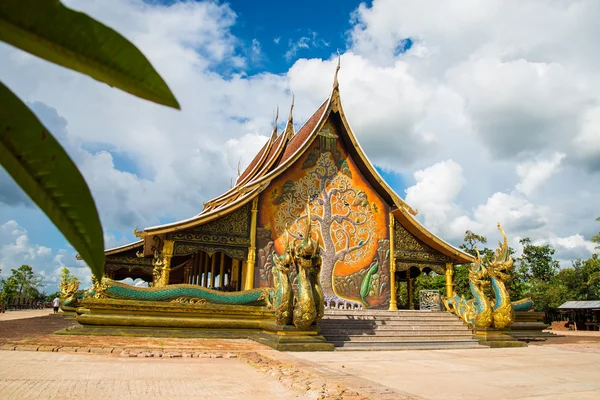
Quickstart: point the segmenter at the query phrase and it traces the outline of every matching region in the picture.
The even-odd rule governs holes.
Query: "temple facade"
[[[336,76],[331,94],[298,131],[294,130],[292,108],[285,128],[279,133],[276,122],[271,136],[229,191],[205,203],[203,211],[190,219],[134,231],[139,241],[106,251],[105,275],[113,279],[140,278],[155,286],[179,283],[188,283],[225,291],[233,291],[272,286],[273,253],[283,254],[288,244],[302,240],[306,228],[309,207],[314,239],[320,243],[322,260],[321,284],[324,292],[326,308],[362,309],[397,309],[395,292],[399,282],[406,282],[411,299],[412,280],[421,273],[433,271],[446,276],[446,296],[452,296],[454,265],[474,262],[473,257],[443,241],[420,224],[415,217],[416,212],[397,195],[380,176],[359,145],[342,108],[336,69]]]

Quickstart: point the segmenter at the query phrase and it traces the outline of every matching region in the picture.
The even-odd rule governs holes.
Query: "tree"
[[[600,231],[599,233],[591,237],[593,238],[589,239],[594,243],[596,243],[596,249],[600,249]],[[600,222],[600,217],[597,217],[596,220]]]
[[[161,104],[179,109],[179,104],[165,83],[149,62],[137,48],[118,33],[86,15],[63,6],[59,0],[1,0],[0,5],[0,40],[46,60],[85,74],[135,95]],[[8,88],[0,82],[0,163],[15,181],[50,219],[76,249],[98,279],[102,277],[104,265],[104,246],[103,233],[97,210],[89,189],[77,167],[62,147],[25,104]]]
[[[70,271],[67,267],[63,267],[61,270],[61,285],[63,281],[67,284],[71,284],[75,282],[79,282],[79,279],[70,273]]]
[[[16,286],[16,295],[30,299],[34,298],[38,293],[38,288],[42,286],[42,277],[35,275],[32,268],[28,265],[22,265],[17,269],[12,269],[10,278],[14,279]]]
[[[559,269],[560,265],[553,257],[555,250],[548,244],[540,246],[531,244],[531,239],[527,237],[520,240],[520,243],[524,246],[522,255],[518,260],[523,273],[527,280],[548,281],[556,274]]]
[[[372,236],[376,226],[370,204],[365,193],[353,187],[350,178],[342,172],[338,172],[338,167],[330,152],[320,154],[313,168],[308,169],[304,177],[295,182],[289,183],[289,189],[294,194],[287,196],[278,209],[275,221],[275,229],[280,234],[288,230],[291,237],[299,240],[306,230],[307,218],[306,210],[307,202],[311,208],[311,223],[316,222],[312,229],[318,231],[318,235],[323,244],[321,251],[323,262],[322,276],[331,277],[336,263],[342,261],[350,264],[362,262],[377,243]],[[322,283],[325,294],[333,297],[332,279],[324,279]]]

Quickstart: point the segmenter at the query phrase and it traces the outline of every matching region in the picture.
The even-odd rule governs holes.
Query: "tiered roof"
[[[414,217],[418,213],[403,201],[381,177],[360,146],[346,118],[341,103],[337,75],[339,68],[338,63],[332,92],[328,98],[305,123],[297,133],[294,132],[292,112],[293,103],[287,123],[281,134],[277,134],[277,127],[275,122],[272,135],[244,171],[239,176],[234,186],[223,194],[205,203],[203,211],[191,218],[167,224],[147,228],[135,233],[138,237],[143,238],[150,235],[163,234],[189,228],[206,223],[234,211],[247,204],[255,198],[268,186],[269,182],[287,170],[309,147],[328,118],[333,113],[333,117],[338,118],[342,126],[340,136],[363,175],[373,187],[392,207],[395,218],[411,233],[429,245],[457,262],[464,263],[472,262],[473,258],[468,254],[443,241],[425,228]]]

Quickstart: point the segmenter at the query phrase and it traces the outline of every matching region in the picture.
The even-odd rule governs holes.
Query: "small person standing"
[[[59,308],[60,304],[60,300],[59,297],[57,297],[53,299],[52,303],[54,311],[54,313],[58,313]]]

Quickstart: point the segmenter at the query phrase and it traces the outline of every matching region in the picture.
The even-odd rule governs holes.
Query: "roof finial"
[[[340,66],[341,56],[339,50],[337,52],[338,57],[338,61],[334,77],[334,81],[333,85],[334,89],[337,89],[339,87],[338,76],[338,71],[340,70]]]
[[[293,117],[294,99],[294,94],[292,91],[292,100],[290,108],[289,116],[288,119],[288,123],[294,122],[293,121]]]
[[[237,171],[237,177],[239,178],[241,174],[240,169],[241,161],[241,157],[240,157],[238,162]]]
[[[276,138],[277,136],[277,124],[279,109],[277,104],[276,111],[276,112],[274,120],[273,132],[272,134],[273,138]]]

